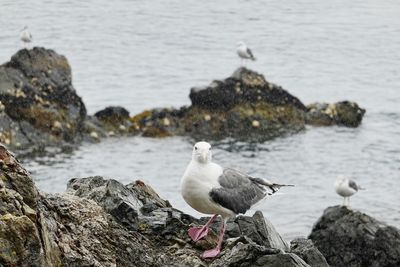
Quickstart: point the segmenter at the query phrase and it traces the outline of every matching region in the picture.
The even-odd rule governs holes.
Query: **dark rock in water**
[[[85,106],[72,84],[71,69],[66,58],[49,49],[36,47],[30,50],[24,49],[19,51],[12,57],[10,61],[0,66],[0,141],[14,148],[27,149],[34,147],[39,150],[43,147],[76,144],[83,140],[91,140],[98,141],[100,137],[128,134],[132,125],[128,111],[121,107],[109,107],[96,113],[95,117],[87,116]]]
[[[361,212],[349,210],[345,207],[336,206],[327,208],[322,216],[315,224],[309,237],[325,257],[328,263],[332,266],[400,266],[400,230],[382,223],[371,217]]]
[[[98,118],[99,120],[114,124],[117,123],[122,124],[126,121],[129,120],[129,113],[125,108],[117,106],[118,107],[112,106],[114,107],[108,107],[95,113],[94,116]]]
[[[39,194],[29,175],[12,155],[4,147],[0,147],[0,266],[178,266],[292,266],[310,266],[294,253],[286,253],[287,246],[270,223],[264,220],[260,211],[252,217],[241,216],[230,223],[230,238],[225,241],[222,253],[217,259],[205,261],[199,257],[203,250],[215,246],[218,237],[213,231],[204,239],[195,243],[190,240],[187,233],[190,224],[199,224],[200,221],[171,207],[167,201],[161,199],[150,187],[139,181],[124,186],[115,180],[107,180],[101,177],[92,177],[80,179],[73,179],[69,182],[67,193],[61,194]]]
[[[323,126],[338,125],[350,127],[358,127],[361,123],[363,117],[365,113],[365,109],[360,108],[356,103],[347,101],[343,101],[332,104],[322,103],[316,103],[308,105],[307,108],[308,111],[306,117],[307,123],[313,125],[319,125]]]
[[[329,267],[329,266],[325,258],[322,254],[314,245],[312,241],[312,240],[304,238],[297,238],[293,240],[292,239],[290,246],[290,251],[295,254],[302,258],[305,262],[311,266],[316,267]]]
[[[265,80],[264,76],[243,67],[241,67],[234,72],[232,76],[222,81],[215,81],[209,86],[205,88],[193,88],[191,91],[189,96],[192,102],[192,106],[197,106],[205,108],[226,111],[239,104],[262,102],[274,105],[292,105],[301,110],[306,110],[306,108],[300,100],[278,86],[268,82]]]
[[[86,107],[72,86],[71,75],[71,70],[67,60],[64,56],[59,55],[52,50],[36,47],[30,50],[23,49],[14,54],[10,61],[0,66],[0,117],[12,119],[13,123],[8,123],[0,120],[2,129],[1,134],[5,137],[0,139],[11,146],[20,147],[32,145],[44,145],[75,141],[79,135],[86,115]]]
[[[357,106],[357,104],[345,101],[334,104],[314,104],[307,107],[297,98],[280,87],[265,80],[264,76],[245,68],[238,68],[232,76],[222,81],[213,81],[208,87],[194,88],[190,91],[191,106],[178,109],[161,109],[147,110],[132,117],[133,128],[144,136],[151,137],[161,137],[177,135],[191,136],[196,139],[221,139],[230,137],[236,140],[249,141],[262,141],[304,130],[306,124],[319,125],[338,125],[355,127],[360,124],[365,111]]]

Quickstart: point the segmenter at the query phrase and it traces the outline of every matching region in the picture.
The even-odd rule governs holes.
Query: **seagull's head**
[[[193,160],[200,163],[206,163],[211,162],[212,157],[211,146],[209,143],[202,141],[197,143],[196,143],[193,148],[192,159]]]
[[[239,41],[237,44],[238,47],[245,46],[245,43],[243,41]]]
[[[346,177],[343,175],[338,175],[336,179],[336,183],[339,184],[341,184],[345,182],[346,181]]]

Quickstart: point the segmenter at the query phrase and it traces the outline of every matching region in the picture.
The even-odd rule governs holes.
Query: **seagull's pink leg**
[[[197,241],[201,239],[207,235],[209,230],[209,226],[215,219],[218,215],[219,214],[216,214],[211,217],[211,218],[204,226],[200,227],[193,227],[188,230],[188,233],[192,240],[196,242]]]
[[[214,248],[210,250],[204,251],[202,255],[202,258],[213,258],[219,255],[221,250],[221,247],[224,235],[226,228],[226,219],[224,219],[223,222],[220,232],[220,233],[217,246]]]

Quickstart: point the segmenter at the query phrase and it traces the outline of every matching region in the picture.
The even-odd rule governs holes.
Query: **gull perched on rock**
[[[350,203],[349,198],[359,190],[365,189],[359,186],[353,181],[342,175],[338,175],[334,184],[337,195],[338,194],[344,198],[343,202],[343,206],[350,207]]]
[[[21,40],[24,44],[24,46],[25,46],[32,41],[32,36],[30,32],[29,33],[28,28],[26,25],[22,30],[20,34],[20,38]]]
[[[192,227],[187,231],[192,240],[196,242],[204,237],[208,234],[210,224],[221,214],[223,222],[221,228],[217,246],[213,249],[205,251],[202,255],[203,258],[212,258],[217,256],[220,252],[227,220],[235,216],[240,213],[245,213],[253,205],[268,195],[275,193],[281,186],[293,186],[291,185],[277,184],[260,178],[256,178],[230,168],[224,168],[217,164],[212,162],[211,144],[203,141],[195,144],[193,148],[192,159],[186,169],[181,182],[181,190],[183,198],[191,207],[199,212],[213,215],[209,221],[202,227]]]
[[[253,54],[249,48],[247,47],[245,43],[241,41],[242,42],[238,42],[237,53],[238,55],[241,59],[241,63],[243,66],[244,60],[250,59],[254,61],[257,59],[253,56]]]

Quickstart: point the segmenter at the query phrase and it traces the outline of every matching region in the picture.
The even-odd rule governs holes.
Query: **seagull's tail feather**
[[[270,182],[269,180],[258,178],[251,178],[253,182],[254,182],[258,184],[269,188],[272,192],[267,194],[270,195],[271,195],[277,192],[281,187],[290,186],[295,186],[291,184],[281,184]]]

